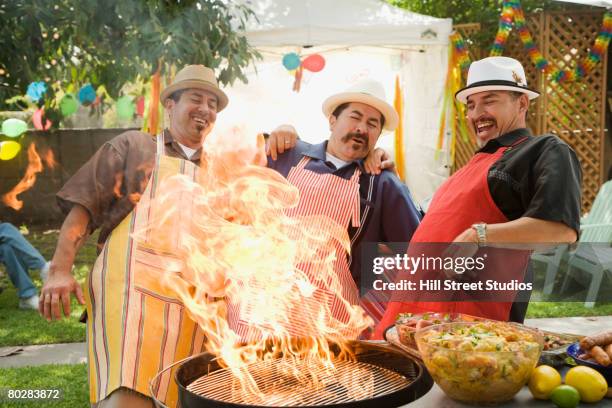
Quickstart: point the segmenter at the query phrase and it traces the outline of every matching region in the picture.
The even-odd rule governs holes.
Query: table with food
[[[612,356],[612,330],[604,330],[598,334],[586,336],[550,332],[515,323],[493,321],[458,313],[427,313],[417,314],[405,313],[399,315],[395,325],[388,328],[384,336],[387,341],[423,363],[434,382],[432,389],[421,398],[404,406],[409,407],[442,407],[446,408],[485,405],[495,405],[503,407],[549,407],[572,408],[586,404],[590,407],[612,407]]]

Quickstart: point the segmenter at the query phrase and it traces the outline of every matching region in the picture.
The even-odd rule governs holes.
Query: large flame
[[[253,362],[271,360],[299,384],[316,385],[324,372],[328,377],[339,354],[344,358],[352,358],[347,344],[371,324],[363,309],[349,300],[357,297],[341,281],[333,267],[336,257],[345,255],[336,251],[340,247],[348,251],[350,246],[346,229],[324,216],[288,217],[283,211],[298,204],[299,192],[279,174],[264,167],[263,138],[259,138],[257,146],[249,145],[236,129],[233,134],[207,140],[197,183],[184,176],[173,176],[163,181],[149,210],[153,220],[146,229],[135,233],[136,240],[159,252],[172,254],[183,267],[179,272],[169,270],[165,273],[164,284],[175,291],[206,334],[208,350],[220,357],[220,362],[231,370],[243,390],[256,401],[264,401],[270,397],[270,391],[260,389],[248,367]],[[228,312],[228,308],[240,314],[240,320],[250,326],[249,335],[241,337],[235,332],[237,317]],[[337,379],[349,387],[363,383],[363,373]],[[304,271],[307,264],[315,264],[316,275]],[[341,310],[340,316],[331,310]]]
[[[37,173],[42,172],[44,168],[43,163],[49,168],[53,169],[57,164],[54,157],[53,151],[49,149],[44,152],[42,157],[37,153],[36,145],[33,141],[29,146],[27,151],[28,163],[24,176],[12,190],[2,196],[2,200],[5,205],[12,208],[18,212],[23,206],[23,201],[18,199],[17,196],[33,187],[36,181]]]

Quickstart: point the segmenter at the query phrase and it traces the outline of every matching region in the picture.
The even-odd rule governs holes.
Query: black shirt
[[[572,148],[556,136],[550,134],[534,137],[528,129],[522,128],[510,132],[489,141],[478,152],[494,154],[501,146],[509,146],[500,159],[490,167],[488,175],[488,186],[495,203],[509,220],[527,217],[563,223],[579,232],[581,201],[581,190],[582,170],[576,154]]]

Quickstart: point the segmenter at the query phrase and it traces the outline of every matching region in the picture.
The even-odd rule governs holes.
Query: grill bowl
[[[288,399],[271,399],[257,403],[250,403],[230,393],[231,379],[223,386],[218,383],[218,378],[225,376],[213,354],[205,353],[192,357],[181,364],[175,373],[175,380],[178,384],[180,407],[185,408],[214,407],[259,407],[292,406],[304,408],[315,407],[397,407],[418,399],[431,389],[433,381],[422,365],[399,350],[388,346],[365,342],[356,341],[349,344],[356,357],[355,363],[361,371],[369,369],[386,389],[382,389],[372,397],[354,400],[345,399],[346,390],[338,392],[335,398],[323,398],[313,394],[322,391],[326,393],[339,390],[337,386],[326,386],[324,390],[305,390],[297,386],[292,389],[293,397]],[[192,389],[205,390],[205,392],[193,392]],[[395,387],[388,387],[389,382],[394,382]],[[223,393],[223,398],[217,398]],[[338,367],[344,363],[339,362]]]

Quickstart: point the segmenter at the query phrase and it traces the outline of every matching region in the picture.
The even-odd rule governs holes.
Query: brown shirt
[[[88,209],[90,217],[88,229],[90,233],[99,228],[98,250],[100,250],[111,232],[132,210],[147,186],[155,162],[156,146],[156,137],[137,131],[127,131],[107,142],[73,175],[57,194],[58,205],[66,215],[75,203]],[[164,137],[166,155],[188,160],[182,149],[166,129]],[[199,165],[201,149],[198,149],[190,160]]]

